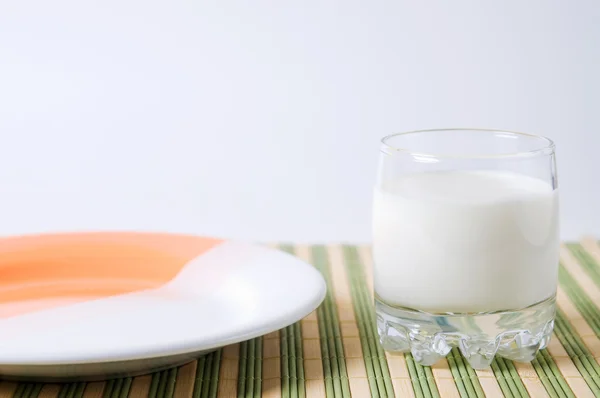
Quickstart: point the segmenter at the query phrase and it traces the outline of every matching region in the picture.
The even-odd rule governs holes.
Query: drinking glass
[[[412,352],[415,361],[423,365],[431,365],[448,354],[456,346],[474,369],[487,368],[496,355],[522,362],[532,361],[539,350],[547,346],[552,333],[555,311],[559,246],[558,197],[554,145],[549,138],[516,132],[478,129],[442,129],[417,131],[390,135],[382,139],[379,169],[373,204],[373,247],[375,304],[380,341],[386,351]]]

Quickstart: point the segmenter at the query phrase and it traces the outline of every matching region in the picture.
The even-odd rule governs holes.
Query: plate
[[[152,233],[104,232],[92,233],[54,234],[0,238],[0,374],[5,378],[48,380],[89,380],[147,373],[187,362],[219,347],[256,337],[282,328],[299,320],[315,310],[325,297],[326,285],[321,275],[310,265],[286,253],[260,246],[206,237]]]

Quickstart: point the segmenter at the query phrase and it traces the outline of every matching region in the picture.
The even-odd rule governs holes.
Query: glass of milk
[[[412,352],[415,360],[423,365],[431,365],[448,354],[456,346],[475,369],[487,368],[496,355],[518,361],[530,361],[548,344],[553,327],[557,281],[559,244],[558,197],[554,145],[550,139],[529,134],[492,130],[466,129],[445,129],[409,132],[390,135],[382,139],[379,169],[373,204],[373,234],[374,288],[378,330],[382,346],[389,351]]]

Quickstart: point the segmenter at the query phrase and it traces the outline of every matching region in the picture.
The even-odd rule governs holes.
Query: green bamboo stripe
[[[221,355],[221,349],[211,354],[215,357],[213,359],[210,382],[207,385],[207,393],[202,395],[205,398],[213,398],[217,397],[218,387],[219,374]]]
[[[19,384],[12,398],[34,398],[38,396],[43,386],[43,383],[22,383],[24,384]]]
[[[211,377],[213,367],[213,363],[215,362],[214,354],[209,354],[205,364],[204,376],[201,382],[201,391],[200,398],[207,398],[209,394]]]
[[[556,398],[565,396],[561,389],[557,390],[554,384],[550,381],[550,377],[547,376],[545,371],[547,368],[547,364],[542,363],[542,357],[541,352],[536,355],[536,357],[531,363],[546,391],[551,398]]]
[[[237,396],[240,398],[249,397],[260,397],[262,392],[262,348],[263,342],[262,338],[256,338],[240,343],[240,356],[239,363],[238,386]]]
[[[192,397],[195,398],[200,398],[205,371],[207,359],[208,355],[206,355],[201,357],[197,360],[197,364],[193,390]]]
[[[434,398],[438,398],[440,397],[436,382],[432,372],[431,367],[427,366],[423,366],[415,363],[415,366],[420,382],[426,383],[429,388],[430,395],[429,396]]]
[[[155,387],[148,396],[152,397],[161,397],[159,398],[165,397],[168,383],[170,378],[176,379],[176,373],[172,375],[171,371],[177,369],[172,369],[170,370],[165,370],[159,373],[157,373],[158,377],[158,381],[154,385]],[[117,396],[121,388],[117,387],[111,396]]]
[[[406,361],[414,392],[416,397],[439,397],[439,393],[430,367],[425,367],[417,363],[414,359],[412,355],[407,353],[408,354],[404,354]]]
[[[394,392],[387,362],[384,351],[376,339],[378,335],[376,329],[375,315],[371,296],[369,292],[364,271],[364,265],[361,261],[356,247],[344,246],[344,261],[347,271],[354,310],[357,320],[362,350],[372,397],[382,397],[393,396]],[[440,397],[434,381],[427,389],[430,397]]]
[[[256,339],[255,359],[254,378],[255,381],[254,386],[253,396],[258,397],[262,396],[262,372],[263,350],[263,337]]]
[[[129,390],[131,386],[132,379],[130,376],[129,378],[115,379],[108,382],[107,383],[103,392],[103,397],[112,397],[116,398],[127,397],[129,394]],[[73,395],[66,394],[66,397],[82,397],[85,389],[85,385],[86,384],[82,383],[73,391]]]
[[[41,391],[41,384],[37,384],[34,383],[27,385],[22,397],[27,398],[29,398],[35,395],[36,396],[37,396],[39,392],[37,394],[35,391],[36,387],[39,385]]]
[[[448,363],[461,397],[486,397],[482,389],[475,371],[466,362],[457,348],[453,348],[447,357]]]
[[[282,384],[282,397],[302,398],[306,397],[302,335],[300,321],[285,328],[280,331],[280,348]],[[280,245],[279,248],[283,251],[293,255],[296,253],[292,245]]]
[[[34,384],[28,395],[26,395],[26,398],[37,398],[43,387],[43,384],[41,383],[34,383]],[[85,387],[85,383],[83,383],[84,385],[84,389]],[[83,391],[82,394],[83,396]]]
[[[58,398],[63,398],[72,397],[76,387],[76,383],[69,383],[63,385],[58,395]]]
[[[57,398],[64,398],[68,389],[69,385],[67,384],[66,384],[62,386],[57,396]]]
[[[407,366],[413,387],[414,393],[417,398],[422,398],[426,396],[425,394],[427,390],[423,391],[421,383],[419,382],[419,378],[416,367],[418,364],[414,360],[411,354],[404,354]]]
[[[554,360],[550,354],[547,350],[543,350],[538,353],[537,357],[540,357],[541,367],[545,372],[553,386],[558,396],[563,397],[575,397],[575,395],[566,381],[564,377],[558,368]],[[555,377],[553,378],[549,375],[551,374]],[[543,363],[545,359],[545,364]]]
[[[37,398],[39,395],[45,383],[22,383],[17,386],[12,398]],[[82,397],[86,384],[82,382],[78,383],[63,384],[57,396],[58,397],[65,397],[69,396],[74,397]]]
[[[500,371],[499,367],[495,361],[493,361],[491,365],[493,371],[500,388],[502,391],[505,397],[513,397],[513,395],[510,388],[508,383],[503,376]]]
[[[301,323],[297,321],[293,326],[295,330],[295,337],[294,342],[296,353],[296,359],[298,374],[298,396],[302,398],[306,397],[305,376],[304,366],[303,347],[303,341]]]
[[[198,359],[194,388],[192,398],[213,398],[217,397],[219,372],[221,356],[221,350],[217,350]]]
[[[446,358],[454,380],[458,390],[461,397],[468,397],[468,394],[465,382],[461,376],[454,358],[455,353],[452,350]],[[411,376],[412,379],[412,373]],[[470,379],[469,382],[470,384]]]
[[[178,368],[173,368],[168,371],[166,381],[165,379],[164,388],[161,387],[159,391],[161,392],[160,397],[164,397],[169,398],[173,397],[176,382],[177,378]],[[121,390],[121,395],[123,392],[125,387],[125,383]],[[124,382],[126,381],[124,378]]]
[[[155,373],[154,373],[152,377],[150,388],[148,396],[150,398],[154,398],[161,397],[160,392],[161,388],[164,389],[165,381],[167,377],[167,370]],[[107,390],[104,394],[106,398],[112,396],[112,391],[114,390],[114,386],[111,386],[110,391],[107,396]]]
[[[24,398],[37,398],[39,395],[42,389],[44,384],[42,383],[33,383],[33,387],[30,392],[28,396],[24,394]],[[85,387],[85,382],[84,384],[84,389]]]
[[[287,327],[287,337],[284,342],[288,347],[288,353],[289,357],[288,359],[290,367],[289,378],[290,376],[289,386],[290,384],[290,397],[298,397],[298,376],[296,358],[295,345],[294,343],[295,335],[293,327]]]
[[[255,381],[254,374],[256,361],[255,354],[257,346],[257,339],[252,339],[247,342],[248,346],[248,354],[249,354],[247,359],[248,363],[247,369],[246,392],[246,397],[252,397],[254,392],[254,387]]]
[[[247,369],[248,345],[246,341],[240,343],[239,356],[238,374],[238,378],[237,389],[238,397],[245,397],[245,389],[247,374]]]
[[[289,357],[289,347],[287,343],[287,328],[283,328],[285,329],[280,330],[280,357],[282,392],[282,397],[286,397],[286,398],[290,396],[290,384],[291,382]]]
[[[23,398],[28,396],[32,388],[32,384],[28,383],[27,384],[23,383],[21,384],[19,384],[19,385],[13,396],[13,398]]]
[[[27,384],[19,384],[13,395],[13,398],[21,398],[25,396],[25,393],[28,386]]]
[[[37,398],[42,390],[44,385],[43,383],[38,383],[34,389],[30,396],[30,398]]]
[[[68,390],[68,385],[63,385],[60,389],[58,394],[57,397],[58,398],[64,398],[66,393],[67,388]],[[16,393],[18,391],[17,389]]]
[[[566,268],[561,264],[559,268],[559,278],[562,286],[566,293],[592,329],[596,335],[600,337],[600,311],[597,306],[587,295],[574,279]]]
[[[507,359],[503,358],[498,358],[498,363],[501,364],[500,368],[504,370],[505,368],[507,373],[511,377],[513,385],[515,386],[522,397],[529,397],[529,395],[524,384],[519,375],[513,362]]]
[[[24,384],[19,384],[16,389],[13,395],[13,398],[20,398],[24,396],[24,391],[26,387],[26,385]]]
[[[86,386],[86,383],[82,382],[77,384],[77,387],[75,392],[74,397],[79,398],[83,397]],[[41,391],[41,388],[40,389]]]
[[[502,391],[505,397],[509,397],[511,398],[515,397],[514,393],[512,388],[511,390],[511,385],[510,381],[505,378],[495,359],[491,365],[491,367]]]
[[[25,385],[23,384],[19,384],[16,389],[13,395],[13,398],[21,398],[23,395],[23,391],[25,387]]]
[[[23,390],[22,397],[24,398],[28,398],[31,394],[32,391],[34,387],[35,386],[31,383],[27,383],[29,384],[26,384],[24,389]]]
[[[83,394],[85,387],[85,383],[70,383],[64,391],[65,391],[65,398],[70,398],[79,397],[83,396]]]
[[[503,380],[503,383],[498,382],[505,396],[510,397],[529,397],[529,395],[513,363],[510,361],[500,357],[496,357],[492,363],[492,369],[497,380]]]
[[[127,398],[129,395],[130,390],[133,379],[134,378],[129,377],[124,380],[124,384],[121,390],[121,392],[118,396],[118,398]]]
[[[122,379],[116,379],[112,392],[111,397],[117,397],[119,396],[124,383],[123,384],[124,380]]]
[[[327,290],[326,297],[322,305],[318,308],[317,313],[323,364],[326,392],[327,397],[346,397],[350,396],[350,392],[348,378],[345,361],[344,350],[342,342],[336,303],[333,294],[333,287],[328,256],[325,246],[313,246],[311,251],[313,263],[318,270],[322,273],[327,285]]]
[[[547,350],[542,350],[537,354],[535,359],[531,362],[540,380],[548,393],[552,398],[557,397],[563,398],[568,397],[570,398],[575,396],[557,367],[554,361]]]
[[[590,277],[599,288],[600,286],[600,267],[593,258],[580,244],[571,243],[566,245],[569,250],[573,255],[584,270]]]
[[[565,349],[565,350],[588,385],[596,396],[600,396],[600,367],[595,360],[584,343],[569,323],[561,310],[558,309],[555,320],[554,332]]]

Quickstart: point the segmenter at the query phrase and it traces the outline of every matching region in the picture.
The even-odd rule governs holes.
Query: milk
[[[454,171],[411,174],[382,184],[375,192],[373,215],[374,286],[377,297],[388,304],[436,313],[464,313],[497,311],[523,308],[553,296],[556,290],[559,242],[558,231],[558,195],[551,185],[545,181],[514,173],[491,171]]]

